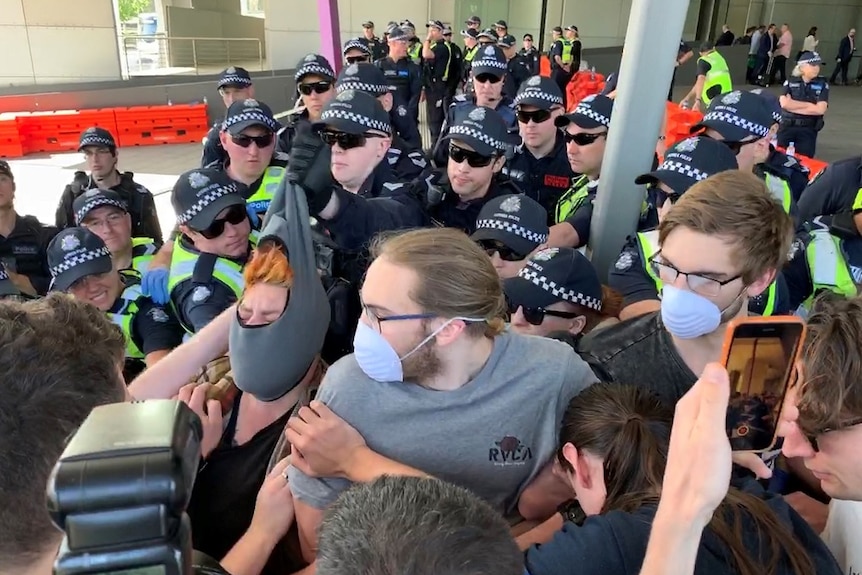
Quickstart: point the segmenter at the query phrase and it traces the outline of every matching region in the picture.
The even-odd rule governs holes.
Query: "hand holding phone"
[[[760,453],[770,450],[775,444],[778,425],[785,396],[794,372],[805,332],[805,324],[800,318],[793,316],[775,316],[771,317],[749,317],[731,321],[728,326],[723,347],[723,364],[727,369],[730,380],[731,394],[727,410],[726,429],[733,451]]]

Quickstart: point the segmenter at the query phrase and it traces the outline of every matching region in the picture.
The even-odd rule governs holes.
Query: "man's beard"
[[[413,382],[422,385],[430,379],[438,375],[442,369],[442,363],[439,357],[436,347],[436,343],[433,339],[424,344],[411,355],[402,361],[403,380]],[[416,344],[418,344],[429,334],[424,334],[418,338]]]

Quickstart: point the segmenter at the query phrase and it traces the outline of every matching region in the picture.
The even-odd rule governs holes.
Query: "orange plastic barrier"
[[[0,157],[19,157],[24,155],[23,149],[20,141],[17,122],[14,116],[6,118],[0,116]]]
[[[551,73],[550,61],[547,55],[542,55],[540,59],[540,75],[544,77],[550,77]]]
[[[91,110],[70,110],[23,113],[16,115],[20,141],[24,154],[47,152],[72,151],[77,149],[81,132],[92,126],[102,127],[112,132],[116,130],[113,109],[93,109]]]
[[[147,145],[181,143],[199,143],[207,134],[209,127],[205,104],[146,106],[114,109],[116,121],[116,131],[114,135],[120,147]]]
[[[692,127],[701,121],[703,116],[700,112],[693,110],[681,108],[678,104],[671,102],[667,102],[666,109],[665,144],[669,147],[678,142],[690,136]]]
[[[809,181],[813,180],[820,172],[828,166],[828,163],[796,153],[793,155],[801,164],[809,169]],[[784,148],[777,147],[778,150],[787,153]]]
[[[569,105],[569,111],[573,110],[577,103],[589,95],[598,94],[604,89],[605,83],[605,78],[602,74],[589,71],[580,71],[573,75],[566,88],[567,96],[567,101]]]

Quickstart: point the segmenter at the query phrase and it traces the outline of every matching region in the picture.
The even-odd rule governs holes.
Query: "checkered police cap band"
[[[94,146],[101,146],[111,148],[115,147],[116,143],[111,139],[106,138],[98,135],[86,135],[81,139],[79,147]]]
[[[97,249],[84,251],[80,253],[76,253],[70,257],[64,259],[57,265],[50,269],[51,277],[56,277],[78,266],[103,257],[111,257],[110,251],[105,245]]]
[[[321,115],[320,121],[324,123],[328,120],[339,119],[349,121],[369,129],[387,133],[391,133],[391,127],[389,123],[381,121],[362,115],[353,112],[349,112],[341,109],[326,109]]]
[[[10,278],[5,267],[0,267],[0,281],[5,281],[10,279]]]
[[[273,118],[265,113],[260,108],[251,108],[236,115],[227,117],[222,124],[222,130],[226,130],[240,122],[253,121],[257,124],[263,125],[273,132],[278,132],[279,126]]]
[[[457,136],[457,135],[469,137],[484,143],[499,151],[506,151],[508,148],[507,144],[471,127],[463,125],[454,125],[449,131],[449,136]]]
[[[593,109],[588,105],[578,104],[572,113],[589,118],[605,126],[610,126],[610,118],[600,113]]]
[[[75,214],[76,223],[79,224],[89,212],[99,207],[110,206],[116,207],[124,211],[127,211],[127,207],[124,202],[115,200],[107,197],[96,197],[96,198],[85,203]]]
[[[489,58],[485,59],[474,60],[472,67],[475,68],[493,68],[505,71],[508,69],[508,63],[498,60],[494,58]]]
[[[525,228],[512,222],[506,220],[492,219],[482,219],[477,221],[477,229],[495,229],[510,233],[534,243],[538,244],[542,244],[546,242],[548,238],[548,234],[539,233]]]
[[[797,64],[813,64],[817,63],[818,64],[822,62],[820,55],[815,53],[810,56],[805,57],[798,60]]]
[[[782,118],[782,114],[778,111],[774,111],[773,113],[772,111],[772,117],[775,122],[780,122]]]
[[[562,98],[553,94],[547,93],[535,88],[527,88],[515,97],[514,104],[517,105],[523,100],[528,98],[531,99],[540,99],[549,102],[553,105],[563,105],[564,103]]]
[[[238,193],[236,183],[231,184],[214,188],[201,197],[190,207],[177,216],[177,225],[184,225],[196,216],[205,208],[213,203],[218,199],[229,194]]]
[[[362,51],[363,53],[370,54],[370,52],[366,45],[356,39],[352,39],[346,43],[343,48],[343,53],[345,53],[352,49],[357,49]]]
[[[317,75],[331,78],[335,77],[334,71],[330,67],[325,67],[314,61],[313,62],[305,63],[295,72],[295,80],[298,81],[303,77],[307,75]]]
[[[594,297],[585,295],[579,292],[559,286],[554,282],[530,267],[525,267],[518,273],[520,277],[532,283],[543,290],[560,299],[574,304],[581,305],[596,311],[600,311],[602,306],[601,300]]]
[[[713,111],[707,113],[703,118],[702,123],[710,121],[715,121],[735,126],[745,130],[755,135],[762,137],[766,136],[769,132],[769,128],[765,126],[746,120],[736,114],[723,111]]]
[[[232,85],[245,86],[251,86],[252,82],[250,78],[245,77],[233,74],[225,76],[221,78],[218,84],[219,88],[226,86]]]
[[[360,81],[357,79],[346,78],[339,81],[336,87],[336,92],[340,93],[348,90],[352,90],[376,95],[380,95],[389,93],[390,89],[389,85],[372,84]]]
[[[708,177],[707,173],[686,163],[672,160],[665,160],[657,169],[657,171],[672,172],[677,173],[696,180],[697,181],[702,181]]]

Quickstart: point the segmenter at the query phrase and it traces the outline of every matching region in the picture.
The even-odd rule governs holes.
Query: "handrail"
[[[125,34],[120,36],[122,44],[128,75],[136,75],[131,70],[129,59],[129,49],[139,47],[141,41],[150,41],[159,43],[158,53],[160,58],[164,58],[166,63],[171,59],[169,52],[176,49],[176,42],[191,42],[191,63],[197,75],[201,66],[199,45],[207,43],[224,43],[225,56],[220,58],[218,64],[230,65],[235,63],[231,61],[231,42],[244,42],[256,44],[258,65],[258,70],[263,71],[263,57],[262,40],[258,38],[201,37],[181,36],[171,36],[164,33],[154,34]],[[244,63],[239,60],[236,64]]]

